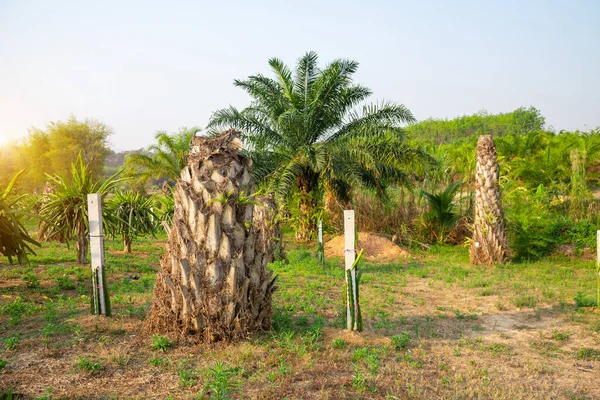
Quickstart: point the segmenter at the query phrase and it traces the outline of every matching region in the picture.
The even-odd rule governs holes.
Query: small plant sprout
[[[391,341],[393,349],[395,350],[399,350],[406,349],[408,346],[411,338],[410,334],[406,332],[402,332],[401,334],[397,335],[391,337]]]
[[[77,361],[74,365],[76,369],[90,372],[94,372],[99,370],[103,367],[99,361],[95,361],[90,357],[79,356]]]
[[[172,347],[174,343],[168,338],[167,337],[155,334],[152,339],[152,342],[150,346],[152,350],[159,350],[164,352],[171,348]]]

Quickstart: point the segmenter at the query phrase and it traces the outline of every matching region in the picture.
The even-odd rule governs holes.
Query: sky
[[[317,51],[322,67],[336,58],[349,58],[361,63],[354,81],[372,89],[371,103],[387,100],[405,104],[419,120],[430,118],[451,118],[486,110],[491,113],[511,111],[522,106],[539,108],[554,130],[587,130],[600,125],[600,0],[460,1],[308,1],[298,2],[264,1],[57,1],[0,0],[0,143],[25,136],[31,127],[44,129],[50,121],[66,120],[72,114],[79,119],[94,118],[112,127],[111,145],[115,150],[137,149],[152,144],[156,131],[176,132],[180,126],[206,126],[213,111],[231,105],[244,108],[251,99],[240,89],[233,86],[233,80],[259,73],[270,75],[268,60],[276,56],[292,67],[306,51]]]

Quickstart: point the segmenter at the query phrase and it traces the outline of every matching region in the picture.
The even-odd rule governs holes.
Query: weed
[[[24,302],[20,296],[13,301],[5,304],[0,308],[0,311],[9,316],[9,323],[12,325],[17,325],[20,323],[23,316],[27,316],[33,314],[38,309],[34,304]]]
[[[494,356],[501,354],[508,355],[513,353],[513,351],[511,347],[507,345],[500,343],[491,343],[484,347],[484,349],[488,351]]]
[[[238,368],[229,368],[224,362],[217,362],[214,367],[209,369],[207,375],[207,381],[204,387],[204,392],[209,395],[211,399],[221,400],[229,398],[230,393],[240,384],[234,380],[241,370]]]
[[[474,320],[478,319],[478,316],[475,314],[465,314],[460,311],[461,310],[455,309],[454,308],[453,312],[458,320]]]
[[[562,332],[555,330],[554,330],[552,335],[552,339],[561,342],[565,342],[569,339],[572,334],[568,332]]]
[[[8,361],[0,358],[0,370],[4,369],[8,363]]]
[[[110,361],[114,362],[116,364],[123,367],[128,365],[131,357],[129,355],[125,354],[118,354],[110,357]]]
[[[35,273],[35,272],[31,271],[25,274],[24,273],[23,279],[26,283],[26,287],[31,289],[35,289],[40,287],[40,283],[39,279]]]
[[[367,387],[367,383],[364,375],[360,370],[359,366],[355,364],[355,370],[354,375],[352,379],[352,384],[353,388],[360,392],[361,391],[365,390]]]
[[[56,278],[57,283],[58,287],[62,290],[71,290],[76,288],[76,284],[72,281],[68,275],[64,275]]]
[[[336,349],[344,349],[346,345],[345,341],[344,340],[340,338],[336,338],[333,342],[333,347]]]
[[[538,350],[539,353],[543,356],[555,358],[559,356],[560,348],[553,343],[549,341],[531,341],[530,346],[534,349]]]
[[[600,361],[600,351],[592,348],[590,348],[583,347],[573,356],[577,359],[588,360],[595,360]]]
[[[416,369],[421,369],[423,366],[423,361],[419,359],[412,358],[412,356],[408,353],[407,353],[403,355],[403,360],[408,363],[411,368]]]
[[[368,347],[364,347],[354,350],[353,354],[353,358],[354,362],[357,362],[361,360],[366,357],[369,353],[370,352],[370,348]]]
[[[391,338],[392,345],[394,350],[399,350],[407,348],[409,344],[411,338],[410,334],[406,332],[402,332],[401,334],[393,336]]]
[[[152,337],[152,342],[150,346],[152,350],[159,350],[164,352],[166,351],[173,346],[174,343],[168,338],[167,337],[156,334]]]
[[[85,370],[90,372],[94,372],[99,370],[103,367],[99,361],[95,361],[91,358],[86,357],[82,356],[79,356],[77,361],[74,365],[75,368],[79,370]]]
[[[46,388],[41,396],[36,397],[36,400],[52,400],[53,396],[53,388],[51,387],[47,387],[49,388]]]
[[[15,335],[6,339],[4,343],[4,346],[6,350],[9,350],[14,348],[18,345],[20,341],[20,337],[18,333],[17,335]]]
[[[594,307],[597,305],[597,301],[594,297],[590,296],[586,296],[582,291],[578,292],[574,299],[576,304],[577,309],[581,308],[590,307]]]
[[[535,296],[528,294],[521,294],[514,298],[513,300],[513,304],[514,302],[515,306],[520,308],[524,307],[528,307],[532,308],[536,306],[538,302],[538,300]]]
[[[170,364],[168,359],[162,356],[160,356],[149,360],[150,365],[157,367],[165,366],[165,367],[169,365]]]

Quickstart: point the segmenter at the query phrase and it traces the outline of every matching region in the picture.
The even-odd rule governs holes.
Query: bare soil
[[[410,257],[410,253],[395,244],[390,240],[384,237],[371,233],[365,233],[361,232],[358,236],[358,250],[364,249],[363,257],[369,262],[379,264],[392,263],[396,262],[400,259]],[[344,257],[344,236],[340,235],[326,242],[324,246],[325,255],[327,258]]]

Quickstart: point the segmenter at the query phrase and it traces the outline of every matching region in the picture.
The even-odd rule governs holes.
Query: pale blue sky
[[[365,1],[305,1],[299,2],[251,1],[52,1],[0,0],[0,141],[25,135],[29,126],[44,128],[49,121],[67,119],[71,113],[80,118],[93,117],[115,128],[111,143],[116,149],[130,149],[150,145],[156,130],[176,131],[179,126],[206,125],[212,111],[231,104],[243,108],[250,99],[231,82],[255,73],[269,73],[267,59],[276,56],[293,65],[298,57],[309,50],[317,51],[323,64],[336,58],[350,58],[361,62],[355,81],[373,89],[372,100],[391,100],[404,103],[418,119],[454,117],[485,109],[494,113],[531,105],[540,109],[555,130],[592,128],[600,125],[600,1]]]

